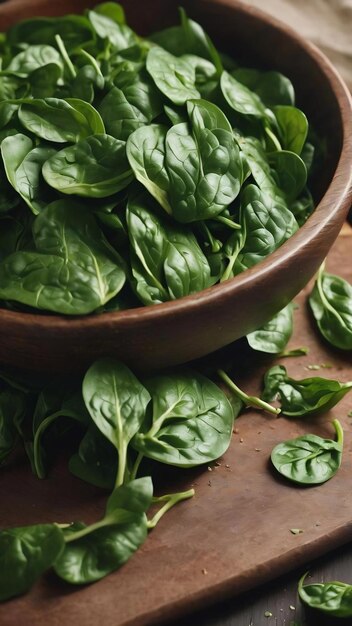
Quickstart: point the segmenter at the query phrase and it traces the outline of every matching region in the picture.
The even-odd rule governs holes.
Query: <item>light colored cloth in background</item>
[[[255,6],[269,13],[288,24],[304,37],[311,40],[327,55],[343,77],[352,91],[352,0],[244,0],[247,4]]]

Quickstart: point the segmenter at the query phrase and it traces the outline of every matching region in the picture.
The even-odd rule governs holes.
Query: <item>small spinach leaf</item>
[[[337,436],[337,440],[325,439],[313,434],[306,435],[278,444],[273,450],[271,454],[271,461],[278,472],[293,482],[304,485],[311,485],[324,483],[335,475],[341,464],[343,444],[343,431],[338,420],[334,420],[333,423]]]
[[[110,359],[96,361],[85,374],[82,388],[84,401],[93,421],[101,432],[114,446],[119,454],[118,472],[116,479],[116,487],[123,483],[126,471],[127,455],[127,449],[131,440],[140,428],[145,416],[146,408],[150,400],[149,393],[128,368],[120,362]]]
[[[352,286],[345,280],[338,276],[330,274],[324,271],[324,266],[322,266],[319,271],[315,284],[309,299],[309,303],[321,334],[330,344],[344,350],[352,350]]]
[[[160,47],[156,46],[150,49],[147,56],[146,67],[148,72],[161,92],[176,105],[183,105],[191,98],[199,98],[200,94],[195,85],[196,77],[195,69],[194,65],[182,57],[176,57]]]
[[[247,335],[247,340],[252,349],[262,352],[273,354],[278,354],[284,350],[292,334],[293,326],[293,307],[291,303],[278,312],[266,325]]]
[[[58,557],[64,548],[64,538],[61,529],[54,524],[39,524],[39,525],[16,528],[0,531],[0,600],[2,601],[21,594],[29,590],[42,573],[48,569]]]

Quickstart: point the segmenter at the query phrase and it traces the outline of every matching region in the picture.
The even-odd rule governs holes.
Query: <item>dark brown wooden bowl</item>
[[[303,108],[317,131],[327,139],[328,159],[316,184],[317,208],[304,226],[284,245],[260,264],[227,282],[173,302],[120,312],[76,318],[31,314],[0,310],[0,363],[30,371],[67,374],[84,370],[96,358],[108,355],[119,358],[137,369],[148,370],[184,362],[209,353],[233,341],[260,326],[294,297],[315,273],[335,239],[346,217],[351,202],[352,182],[352,140],[351,99],[346,87],[328,60],[313,46],[289,28],[258,10],[232,0],[153,0],[122,0],[130,24],[142,35],[177,22],[177,6],[181,2],[192,17],[200,21],[220,49],[253,66],[280,70],[290,77],[296,89],[298,105]],[[37,15],[58,15],[80,11],[97,3],[86,0],[12,0],[0,7],[0,29],[4,30],[20,19]]]

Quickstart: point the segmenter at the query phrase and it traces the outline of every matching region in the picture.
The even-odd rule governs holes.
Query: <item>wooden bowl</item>
[[[317,132],[327,137],[328,161],[321,172],[316,189],[318,206],[305,225],[283,246],[258,265],[229,281],[177,301],[120,312],[76,318],[31,314],[0,310],[0,361],[2,365],[19,367],[23,370],[62,374],[83,371],[96,358],[108,355],[119,358],[138,370],[148,370],[185,362],[209,353],[239,338],[261,325],[294,297],[315,273],[335,239],[346,217],[351,202],[352,144],[351,99],[347,89],[329,61],[314,47],[289,28],[256,9],[232,0],[193,0],[182,2],[189,14],[201,23],[221,50],[229,53],[236,59],[244,59],[248,65],[279,70],[290,77],[296,89],[298,106],[304,109]],[[130,24],[142,35],[178,22],[177,7],[179,0],[122,0]],[[0,7],[0,27],[2,31],[20,19],[41,15],[59,15],[80,11],[96,3],[86,0],[31,0],[12,0]]]

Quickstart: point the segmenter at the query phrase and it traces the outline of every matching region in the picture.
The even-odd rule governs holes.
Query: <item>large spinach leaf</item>
[[[66,544],[64,551],[55,562],[54,568],[59,577],[73,584],[83,584],[92,582],[100,579],[122,566],[142,544],[146,539],[148,530],[146,513],[152,501],[153,487],[150,477],[144,477],[130,482],[115,489],[108,500],[104,517],[98,522],[89,526],[82,524],[76,525],[64,531]]]
[[[146,380],[145,384],[152,398],[152,414],[151,419],[146,418],[132,442],[133,447],[143,455],[164,463],[181,467],[190,467],[209,462],[216,459],[224,453],[230,444],[233,422],[235,416],[232,408],[224,393],[210,380],[195,372],[188,370],[170,375],[165,374]]]
[[[120,291],[125,281],[125,275],[120,258],[109,245],[95,221],[94,217],[86,210],[75,204],[62,201],[56,201],[44,209],[34,222],[33,233],[36,251],[18,251],[6,258],[0,265],[0,298],[18,302],[41,309],[74,315],[89,313],[105,303]]]
[[[73,194],[84,197],[102,198],[110,196],[123,189],[131,182],[132,176],[126,156],[125,142],[105,134],[92,135],[72,146],[65,148],[57,153],[45,162],[43,168],[43,175],[47,183],[56,190],[69,195]]]

